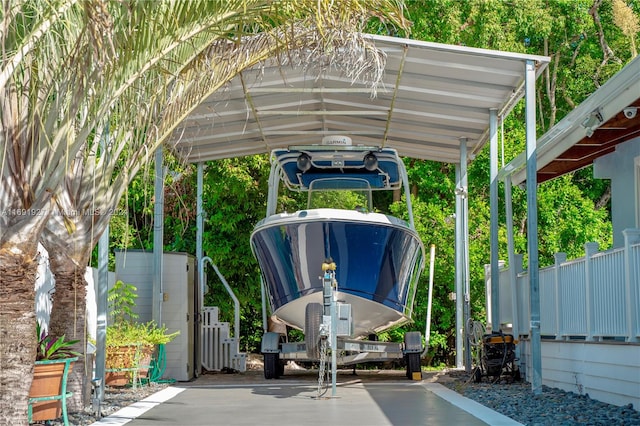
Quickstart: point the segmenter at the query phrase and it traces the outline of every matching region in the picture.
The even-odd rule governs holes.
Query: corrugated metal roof
[[[187,117],[176,129],[174,136],[178,151],[191,162],[258,154],[293,145],[319,143],[326,135],[343,135],[351,137],[354,144],[395,148],[403,156],[458,164],[461,137],[466,139],[470,159],[477,154],[488,139],[490,109],[496,109],[499,115],[507,114],[524,94],[525,63],[530,60],[535,62],[538,76],[550,59],[546,57],[473,48],[382,36],[367,35],[386,55],[386,66],[382,84],[374,98],[366,85],[353,82],[333,70],[326,71],[321,78],[305,73],[304,69],[265,64],[244,71],[232,80],[228,87],[213,94]]]

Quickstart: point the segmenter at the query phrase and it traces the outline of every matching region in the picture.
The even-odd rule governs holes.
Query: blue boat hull
[[[257,225],[251,238],[252,245],[266,284],[272,310],[280,319],[297,328],[303,329],[305,307],[308,302],[322,303],[322,262],[331,257],[337,266],[338,299],[351,304],[356,337],[378,332],[410,321],[417,280],[424,263],[424,248],[417,234],[402,221],[386,215],[334,209],[317,209],[271,216]]]

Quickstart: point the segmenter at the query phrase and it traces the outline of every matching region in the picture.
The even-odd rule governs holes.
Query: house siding
[[[615,152],[599,158],[594,161],[594,177],[602,179],[611,179],[613,242],[613,247],[622,247],[624,243],[623,230],[629,228],[635,228],[639,226],[636,222],[638,215],[638,184],[636,174],[635,158],[640,157],[640,136],[617,146]]]

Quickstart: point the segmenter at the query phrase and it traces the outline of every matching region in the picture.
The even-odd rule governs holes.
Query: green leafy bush
[[[80,355],[79,353],[71,349],[71,346],[79,342],[79,340],[66,340],[65,335],[58,337],[57,339],[45,332],[42,328],[40,322],[38,322],[36,328],[38,343],[37,348],[36,361],[62,359],[75,357]]]
[[[180,332],[168,333],[166,326],[159,326],[153,321],[143,323],[139,323],[135,321],[138,317],[134,310],[136,305],[137,293],[137,287],[118,280],[108,293],[109,310],[113,324],[107,327],[106,340],[106,346],[109,347],[136,345],[154,345],[170,343]]]

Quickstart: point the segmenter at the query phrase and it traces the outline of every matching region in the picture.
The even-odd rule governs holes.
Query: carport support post
[[[467,162],[467,137],[462,137],[460,141],[461,177],[461,184],[463,191],[461,199],[462,203],[462,254],[463,266],[462,271],[464,295],[463,310],[463,322],[465,329],[464,339],[465,369],[467,372],[471,372],[472,365],[471,349],[469,337],[466,328],[470,318],[470,290],[469,257],[469,240],[468,211],[468,185]]]
[[[153,266],[152,319],[158,324],[162,324],[161,317],[162,288],[163,256],[163,236],[164,214],[164,194],[163,149],[161,145],[155,152],[155,176],[154,197],[155,201],[154,206],[154,227]]]
[[[512,322],[512,333],[516,339],[519,339],[520,331],[518,306],[518,296],[517,277],[514,242],[513,221],[512,194],[512,185],[511,174],[505,175],[505,202],[506,224],[508,247],[509,281],[511,285]],[[520,346],[516,346],[516,357],[520,359]]]
[[[527,217],[528,263],[528,272],[530,283],[530,326],[531,330],[532,390],[535,395],[542,394],[541,361],[540,311],[539,276],[538,242],[537,191],[536,125],[535,102],[535,62],[529,59],[526,64],[525,87],[526,115],[526,165]]]
[[[463,301],[463,266],[462,255],[463,251],[461,222],[462,218],[462,202],[460,189],[461,187],[461,168],[458,163],[455,168],[456,179],[455,202],[455,293],[456,319],[456,368],[460,369],[464,367],[463,356],[463,348],[464,350],[463,338],[465,330],[462,305]]]
[[[196,260],[199,269],[203,255],[203,229],[204,225],[203,208],[203,163],[199,162],[197,165],[197,185],[196,198],[197,196],[196,205],[197,210],[196,223]],[[198,296],[200,304],[200,308],[204,307],[205,282],[198,282],[198,286],[200,293]]]
[[[498,205],[498,146],[497,109],[490,109],[489,131],[490,135],[490,253],[491,275],[491,331],[497,331],[500,329],[499,266],[499,261],[498,222],[499,218]]]
[[[468,353],[469,351],[469,346],[465,336],[466,321],[469,315],[467,302],[468,294],[466,290],[467,286],[468,268],[468,257],[467,253],[468,231],[466,224],[467,212],[466,214],[467,205],[466,201],[467,197],[467,152],[466,148],[467,138],[460,138],[460,161],[456,168],[456,188],[455,193],[456,197],[455,218],[455,260],[456,264],[455,273],[456,319],[456,368],[462,368],[465,364],[465,345]],[[471,367],[469,355],[469,360],[466,364],[467,369]]]
[[[201,262],[203,258],[203,229],[204,225],[203,208],[203,175],[204,167],[201,161],[197,165],[196,213],[196,262],[198,274],[196,274],[198,293],[197,297],[198,305],[196,308],[197,314],[194,323],[194,352],[195,366],[194,370],[197,377],[201,372],[202,361],[201,356],[202,352],[201,348],[203,339],[201,334],[202,328],[202,314],[204,305],[205,283],[203,278],[205,274],[200,274]]]

